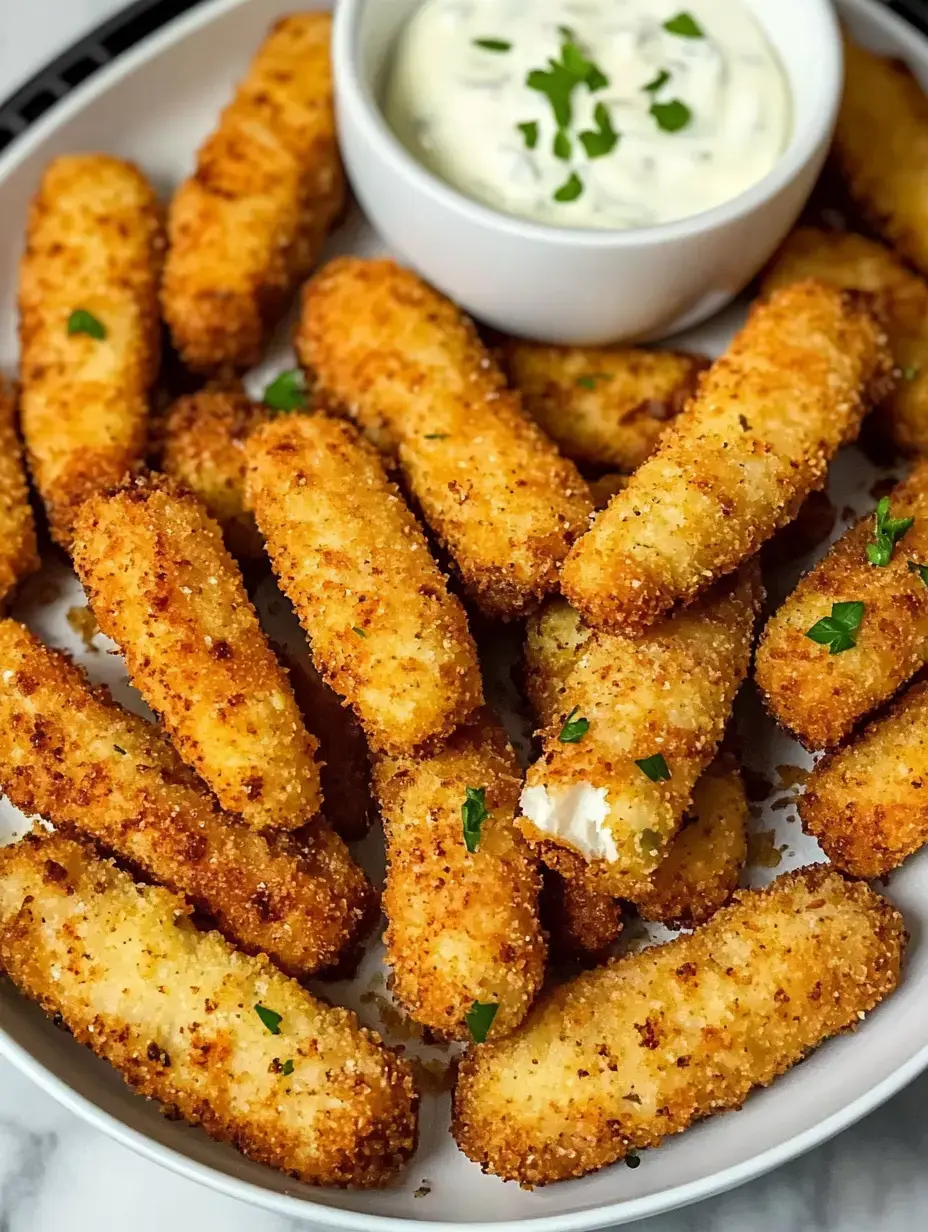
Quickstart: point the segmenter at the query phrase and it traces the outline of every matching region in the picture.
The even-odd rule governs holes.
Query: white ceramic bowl
[[[842,84],[842,52],[837,22],[829,0],[744,0],[764,28],[786,70],[793,97],[793,131],[789,146],[770,173],[738,197],[701,214],[660,226],[627,231],[577,230],[543,225],[505,215],[465,196],[422,167],[397,140],[383,118],[378,100],[398,32],[418,6],[420,0],[338,0],[334,49],[341,142],[349,173],[362,207],[382,234],[425,277],[482,320],[504,331],[552,342],[591,344],[660,336],[697,323],[718,310],[742,290],[770,256],[807,201],[829,146]]]

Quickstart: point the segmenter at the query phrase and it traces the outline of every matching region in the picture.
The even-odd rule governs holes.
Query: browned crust
[[[208,372],[227,366],[240,370],[259,362],[268,330],[281,314],[294,290],[315,265],[326,236],[344,206],[345,184],[335,133],[330,52],[331,14],[310,11],[281,18],[272,28],[215,130],[198,152],[196,173],[181,185],[172,201],[169,218],[169,246],[162,292],[162,308],[175,345],[185,364],[195,371]]]
[[[274,968],[265,956],[248,957],[233,950],[217,933],[198,933],[189,922],[183,899],[157,887],[136,887],[128,876],[84,846],[61,835],[29,837],[0,851],[0,963],[17,987],[70,1029],[76,1039],[112,1064],[136,1092],[158,1101],[168,1115],[181,1117],[254,1159],[311,1184],[378,1186],[390,1181],[416,1148],[418,1099],[409,1067],[346,1010],[325,1006]],[[279,1035],[271,1035],[254,1010],[256,1003],[281,1014]],[[285,1061],[292,1061],[292,1073],[284,1073]]]
[[[542,920],[549,934],[549,943],[552,954],[560,958],[577,961],[585,965],[594,965],[603,960],[621,934],[623,927],[621,903],[615,897],[599,892],[587,885],[584,876],[586,863],[578,856],[573,858],[574,870],[569,877],[549,869],[545,870],[542,900]],[[561,853],[562,867],[566,862],[569,853]]]
[[[0,607],[21,580],[39,567],[35,526],[22,459],[21,445],[17,432],[15,398],[7,382],[0,375]]]

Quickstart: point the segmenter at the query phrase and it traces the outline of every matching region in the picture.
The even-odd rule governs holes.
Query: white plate
[[[110,1068],[51,1026],[41,1013],[0,980],[0,1050],[68,1108],[121,1142],[193,1179],[281,1214],[358,1232],[407,1229],[559,1232],[606,1227],[681,1206],[744,1182],[823,1141],[876,1107],[928,1066],[928,947],[923,940],[928,913],[928,854],[922,853],[893,878],[889,893],[905,914],[912,937],[904,983],[888,1005],[873,1014],[856,1034],[831,1042],[769,1090],[753,1095],[740,1113],[710,1120],[645,1156],[635,1172],[619,1164],[588,1178],[529,1193],[484,1176],[457,1151],[448,1133],[448,1096],[426,1097],[420,1149],[399,1185],[370,1194],[303,1187],[176,1122],[165,1121],[154,1106],[132,1094]],[[99,74],[40,121],[0,159],[0,364],[12,372],[16,362],[14,288],[26,207],[44,165],[54,154],[85,149],[102,150],[136,159],[165,193],[190,169],[192,156],[272,18],[294,6],[293,0],[215,0],[175,23]],[[138,699],[125,684],[122,661],[100,637],[89,651],[67,622],[67,609],[84,600],[70,570],[57,558],[24,591],[16,612],[51,643],[73,651],[95,678],[116,685],[118,697],[138,707]],[[842,0],[841,8],[859,37],[877,48],[901,53],[928,83],[928,43],[872,0]],[[749,689],[738,713],[751,764],[776,782],[776,766],[809,764],[799,749],[767,723]],[[786,790],[775,792],[753,824],[783,850],[780,870],[821,858],[817,846],[802,836]],[[856,450],[846,450],[834,468],[831,491],[836,508],[873,506],[868,491],[877,474]],[[356,982],[328,989],[330,995],[353,1005],[370,1025],[379,1025],[368,993],[380,975],[379,951],[374,945]],[[740,319],[740,308],[687,337],[688,344],[718,352]],[[376,252],[377,238],[356,218],[336,237],[335,248]],[[0,840],[22,832],[26,821],[5,802],[0,803]],[[291,365],[284,343],[272,352],[265,370]],[[779,598],[797,576],[794,566],[773,581]],[[759,867],[749,875],[753,884],[769,880],[772,870]],[[377,864],[376,840],[367,843]],[[415,1196],[425,1181],[431,1192]]]

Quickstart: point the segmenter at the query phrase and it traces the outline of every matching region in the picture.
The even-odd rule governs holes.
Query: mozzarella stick
[[[527,773],[519,823],[526,837],[549,866],[571,875],[577,853],[587,859],[587,884],[598,892],[633,899],[650,890],[650,878],[667,854],[690,802],[697,779],[713,758],[731,712],[733,701],[749,667],[754,622],[761,591],[753,566],[739,578],[722,583],[692,607],[680,611],[642,635],[588,634],[576,664],[552,694],[550,717],[541,734],[542,756]],[[561,854],[566,848],[571,860],[565,865]]]
[[[789,236],[764,280],[763,289],[766,294],[801,279],[812,278],[843,290],[863,292],[869,296],[874,310],[885,327],[900,380],[878,409],[879,419],[896,446],[913,454],[928,452],[928,286],[924,279],[910,271],[892,251],[879,243],[853,233],[821,230],[811,227],[800,227]]]
[[[331,14],[308,11],[284,17],[274,25],[213,134],[198,151],[196,172],[177,189],[169,212],[169,245],[161,297],[163,314],[181,359],[192,371],[211,372],[226,367],[243,370],[259,362],[265,340],[295,290],[317,262],[326,236],[344,206],[345,187],[335,134],[330,53]]]
[[[383,904],[388,921],[385,942],[393,977],[393,993],[412,1017],[445,1039],[479,1038],[480,1014],[489,1014],[492,1039],[510,1032],[522,1021],[543,980],[546,948],[538,916],[540,879],[534,859],[513,823],[521,779],[515,756],[498,724],[484,712],[471,725],[460,728],[445,743],[425,755],[383,758],[375,768],[375,790],[384,821],[387,851],[387,873]],[[479,1010],[475,1025],[471,1014],[477,1006],[497,1008]]]
[[[232,1143],[250,1158],[312,1184],[376,1186],[391,1180],[416,1147],[418,1101],[409,1067],[372,1032],[362,1029],[353,1013],[318,1001],[261,955],[250,957],[236,951],[218,934],[197,931],[182,898],[162,888],[136,885],[130,876],[69,837],[33,835],[0,850],[0,964],[17,988],[70,1030],[76,1039],[113,1065],[134,1090],[218,1140]]]
[[[61,653],[49,649],[13,620],[1,620],[0,631],[0,786],[15,806],[28,815],[37,814],[59,826],[81,830],[161,884],[187,895],[234,944],[249,952],[265,951],[288,974],[301,978],[334,965],[353,950],[372,920],[376,897],[362,872],[324,822],[315,823],[300,845],[286,835],[267,838],[219,811],[211,797],[155,727],[118,706],[104,689],[91,689],[82,671]]]
[[[7,598],[21,580],[39,567],[35,525],[22,461],[21,448],[16,427],[15,400],[9,387],[0,375],[0,605]]]
[[[321,674],[354,710],[374,746],[400,752],[449,733],[482,703],[482,688],[476,651],[461,603],[448,592],[446,580],[432,558],[424,535],[374,450],[350,424],[319,416],[290,416],[265,425],[251,437],[247,494],[282,588],[289,597],[310,640],[314,661]]]
[[[915,518],[914,523],[892,547],[887,565],[873,566],[868,557],[868,545],[879,543],[875,515],[867,516],[846,532],[800,583],[767,624],[758,647],[754,674],[771,714],[809,749],[829,748],[841,742],[861,719],[889,698],[928,661],[928,585],[912,564],[928,564],[928,462],[919,462],[908,478],[889,494],[890,519]],[[820,621],[833,625],[835,604],[863,604],[858,623],[845,637],[829,642]]]
[[[701,381],[699,392],[687,411],[665,435],[656,454],[644,463],[571,551],[562,574],[562,591],[592,625],[615,630],[646,627],[679,601],[687,601],[753,554],[777,529],[792,520],[807,494],[823,485],[829,464],[839,446],[855,438],[868,403],[885,394],[891,361],[884,336],[872,317],[847,294],[811,281],[785,287],[754,308],[744,329]]]
[[[487,616],[506,619],[520,616],[556,587],[558,570],[572,541],[585,529],[592,508],[588,489],[574,468],[524,413],[519,395],[507,389],[503,375],[460,310],[410,272],[390,262],[343,258],[331,263],[306,285],[295,344],[302,363],[315,374],[326,391],[349,411],[369,435],[395,444],[403,476],[425,519],[454,562],[469,595]]]
[[[668,423],[678,415],[694,391],[699,373],[709,365],[708,359],[685,353],[622,347],[596,348],[566,348],[512,340],[503,348],[503,367],[513,387],[521,393],[525,409],[567,457],[578,463],[632,472],[653,452]]]
[[[928,275],[928,101],[919,82],[901,60],[881,57],[845,39],[845,85],[832,155],[857,209],[863,214],[870,226],[915,267]]]
[[[928,682],[913,686],[885,713],[871,723],[850,744],[816,764],[798,804],[803,827],[819,841],[832,863],[852,876],[868,879],[885,876],[928,842]]]
[[[163,430],[161,469],[199,497],[212,517],[221,524],[229,551],[239,559],[260,558],[263,554],[263,544],[252,515],[245,505],[246,441],[250,431],[268,419],[268,411],[255,403],[239,388],[208,388],[198,393],[180,398],[168,410]]]
[[[544,869],[544,887],[541,902],[543,923],[548,933],[550,950],[558,958],[591,966],[603,961],[623,931],[622,906],[618,899],[590,888],[585,881],[585,861],[576,857],[576,871],[569,876],[549,869]]]
[[[861,882],[849,882],[827,866],[813,866],[780,876],[767,891],[745,890],[694,933],[616,960],[546,994],[517,1034],[470,1050],[461,1063],[454,1100],[453,1132],[460,1149],[484,1171],[532,1187],[587,1174],[683,1130],[708,1115],[740,1107],[753,1088],[767,1085],[831,1036],[852,1029],[897,986],[905,943],[904,921],[892,905]]]
[[[321,804],[318,741],[307,732],[286,675],[267,643],[237,567],[223,544],[221,530],[195,498],[175,488],[170,480],[153,476],[84,502],[75,527],[74,561],[101,630],[116,641],[125,656],[130,678],[162,721],[184,760],[207,782],[226,811],[238,813],[253,827],[295,829],[316,814]]]
[[[164,242],[159,208],[151,185],[134,165],[105,155],[62,156],[49,164],[30,209],[26,243],[19,276],[21,423],[32,477],[45,505],[52,535],[64,547],[69,549],[74,515],[81,501],[90,494],[119,482],[144,456],[150,391],[157,377],[160,360],[160,329],[157,296]]]

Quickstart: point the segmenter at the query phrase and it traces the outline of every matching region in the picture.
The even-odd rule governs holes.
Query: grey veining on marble
[[[0,1232],[162,1232],[169,1227],[177,1232],[296,1232],[309,1227],[256,1210],[161,1169],[87,1127],[4,1061],[0,1061]],[[928,1079],[927,1075],[866,1120],[805,1157],[745,1187],[693,1207],[633,1226],[641,1232],[924,1232],[928,1227]],[[0,98],[79,34],[120,7],[119,0],[0,0]]]

